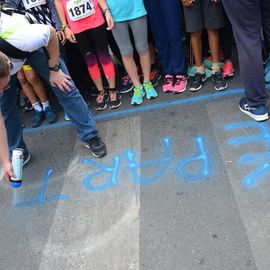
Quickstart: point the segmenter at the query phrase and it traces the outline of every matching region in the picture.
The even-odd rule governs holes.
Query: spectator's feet
[[[131,104],[134,105],[139,105],[143,102],[143,98],[145,94],[144,89],[143,87],[138,87],[138,86],[134,88],[134,92],[131,100]]]
[[[121,101],[121,94],[120,94],[116,91],[110,90],[109,93],[109,105],[110,109],[115,109],[121,106],[122,102]]]
[[[133,90],[134,88],[134,86],[131,80],[128,75],[127,75],[123,77],[121,81],[121,85],[119,89],[118,90],[118,91],[120,94],[127,93]]]
[[[31,103],[28,98],[25,97],[24,100],[24,102],[22,106],[22,111],[25,112],[32,111],[34,109]]]
[[[233,77],[234,75],[234,67],[232,61],[228,60],[227,61],[226,60],[222,69],[222,76],[225,78],[229,77]]]
[[[96,99],[95,108],[97,111],[101,111],[105,109],[106,109],[107,106],[108,96],[107,92],[103,90],[104,91],[100,91]]]
[[[42,111],[40,111],[34,110],[32,120],[32,127],[34,128],[38,127],[42,124],[45,119],[45,113]]]
[[[23,166],[24,166],[30,161],[31,157],[30,153],[28,151],[24,156],[23,162]]]
[[[50,124],[54,123],[58,121],[58,117],[56,111],[51,107],[49,106],[45,108],[44,112],[49,124]]]
[[[221,71],[217,72],[212,75],[212,79],[214,86],[215,90],[218,91],[222,91],[226,89],[227,89],[228,85],[224,78],[223,77],[221,72],[219,72]]]
[[[66,121],[70,121],[70,119],[69,115],[65,112],[64,113],[64,118]]]
[[[173,92],[173,76],[171,75],[165,75],[163,85],[163,91],[164,93],[168,93]]]
[[[244,97],[245,98],[241,98],[239,102],[239,107],[241,111],[252,118],[256,121],[264,121],[268,119],[269,117],[267,109],[265,106],[256,107],[252,107],[248,105],[247,99]]]
[[[192,79],[189,89],[191,92],[195,92],[201,89],[203,85],[203,84],[207,79],[206,75],[205,73],[201,74],[202,73],[196,73],[194,77]]]
[[[150,80],[153,86],[155,87],[158,83],[158,82],[161,78],[162,77],[160,71],[161,70],[157,67],[156,67],[152,69],[151,68],[150,79]]]
[[[173,88],[173,92],[174,94],[178,94],[184,92],[186,90],[187,82],[187,78],[185,76],[181,75],[176,75],[175,78],[175,80]]]
[[[150,82],[152,81],[143,83],[143,87],[145,91],[146,95],[146,98],[149,99],[153,99],[157,97],[158,95],[156,90],[154,89],[152,83]]]
[[[85,144],[86,148],[90,149],[92,151],[92,155],[95,157],[99,158],[104,157],[107,153],[107,149],[105,143],[103,143],[100,137],[96,136],[88,140]]]

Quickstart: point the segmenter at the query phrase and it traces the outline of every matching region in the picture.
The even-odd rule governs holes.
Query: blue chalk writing
[[[257,168],[244,178],[243,183],[244,187],[251,188],[257,186],[259,182],[264,178],[267,172],[270,171],[270,163],[266,161],[270,161],[270,155],[269,151],[264,153],[252,154],[248,154],[242,155],[239,159],[239,163],[243,165],[259,164]],[[257,134],[247,137],[239,137],[230,139],[228,142],[231,145],[239,145],[252,142],[263,143],[268,147],[270,147],[270,130],[268,126],[264,123],[248,122],[241,122],[237,123],[230,123],[223,128],[228,131],[240,128],[254,128],[258,130]]]
[[[131,149],[128,150],[126,154],[129,164],[128,166],[132,174],[132,178],[135,183],[137,184],[141,184],[145,185],[150,184],[156,181],[162,177],[166,174],[170,164],[171,160],[173,159],[172,154],[172,149],[170,140],[168,138],[164,138],[166,139],[163,139],[164,151],[163,157],[156,159],[139,162],[136,161],[136,152]],[[147,178],[140,176],[140,169],[152,167],[154,166],[160,166],[160,167],[155,173],[153,176]]]
[[[118,183],[118,174],[119,170],[120,158],[121,157],[118,156],[114,157],[114,162],[112,167],[106,166],[93,161],[89,159],[87,159],[83,160],[83,163],[99,169],[99,170],[93,173],[86,177],[83,181],[84,184],[89,190],[94,191],[101,191],[113,186],[116,186]],[[98,175],[102,175],[103,174],[110,174],[110,179],[106,183],[96,186],[92,184],[92,180]]]
[[[71,198],[67,195],[62,195],[62,194],[46,198],[46,189],[48,185],[48,183],[53,171],[52,169],[48,169],[48,170],[41,184],[39,191],[38,200],[19,202],[14,201],[14,207],[21,207],[32,206],[36,206],[52,202],[62,200],[68,200]]]
[[[206,178],[210,175],[210,165],[209,158],[206,151],[203,139],[202,137],[198,137],[195,141],[197,145],[199,152],[199,153],[192,156],[191,157],[180,161],[177,166],[176,169],[177,174],[184,179],[189,181],[193,181],[202,180]],[[195,162],[201,162],[202,164],[201,169],[202,167],[201,171],[192,174],[187,172],[187,171],[186,167],[192,163],[194,163]]]

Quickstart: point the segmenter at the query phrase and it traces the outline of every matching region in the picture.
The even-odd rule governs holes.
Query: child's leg
[[[115,25],[112,31],[121,53],[123,62],[127,72],[133,83],[135,87],[142,87],[142,86],[139,80],[139,77],[136,64],[133,57],[133,48],[130,40],[129,31],[129,26],[128,22],[118,22],[120,23],[115,23]]]
[[[131,20],[129,23],[134,37],[136,49],[139,54],[140,58],[140,62],[144,78],[144,82],[148,82],[150,81],[151,61],[148,43],[147,21],[147,17],[145,16],[138,19]]]
[[[48,96],[47,98],[46,90],[42,81],[38,74],[29,66],[25,66],[24,71],[25,76],[27,80],[31,85],[37,96],[39,100],[39,101],[43,103],[48,102]]]
[[[34,103],[38,102],[38,98],[31,84],[28,82],[23,70],[20,70],[17,75],[17,77],[21,85],[23,91],[26,97],[30,100],[31,104],[36,104]]]
[[[220,71],[220,67],[218,61],[219,63],[219,30],[213,29],[207,29],[209,44],[210,49],[213,63],[212,72],[215,73],[219,71]]]
[[[94,45],[95,46],[95,50],[97,54],[98,58],[99,61],[102,66],[104,73],[108,82],[109,86],[111,89],[115,89],[116,86],[115,81],[115,70],[113,62],[108,49],[108,43],[106,29],[105,24],[101,26],[91,30],[90,34]]]
[[[204,73],[204,68],[202,65],[202,31],[198,31],[198,32],[191,33],[191,44],[193,52],[195,63],[195,64],[197,68],[197,72],[200,73]]]
[[[91,39],[91,29],[78,34],[76,34],[76,36],[78,48],[80,52],[83,56],[86,63],[89,74],[98,90],[99,91],[103,91],[104,89],[97,59],[93,46]]]

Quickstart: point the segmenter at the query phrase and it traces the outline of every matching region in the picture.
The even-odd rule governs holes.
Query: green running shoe
[[[143,83],[143,86],[146,93],[146,98],[148,99],[152,99],[156,98],[158,94],[157,93],[155,89],[154,89],[152,84],[150,80],[149,82],[147,82]]]
[[[144,89],[145,88],[141,87],[136,86],[134,89],[134,92],[131,100],[131,104],[134,105],[139,105],[143,102],[143,98],[145,94]]]

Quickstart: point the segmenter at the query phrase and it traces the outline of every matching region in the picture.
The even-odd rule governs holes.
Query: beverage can
[[[23,149],[17,148],[15,148],[12,152],[12,165],[13,171],[16,177],[12,177],[10,181],[10,185],[15,188],[19,187],[22,185],[23,171],[23,159],[24,161]]]

